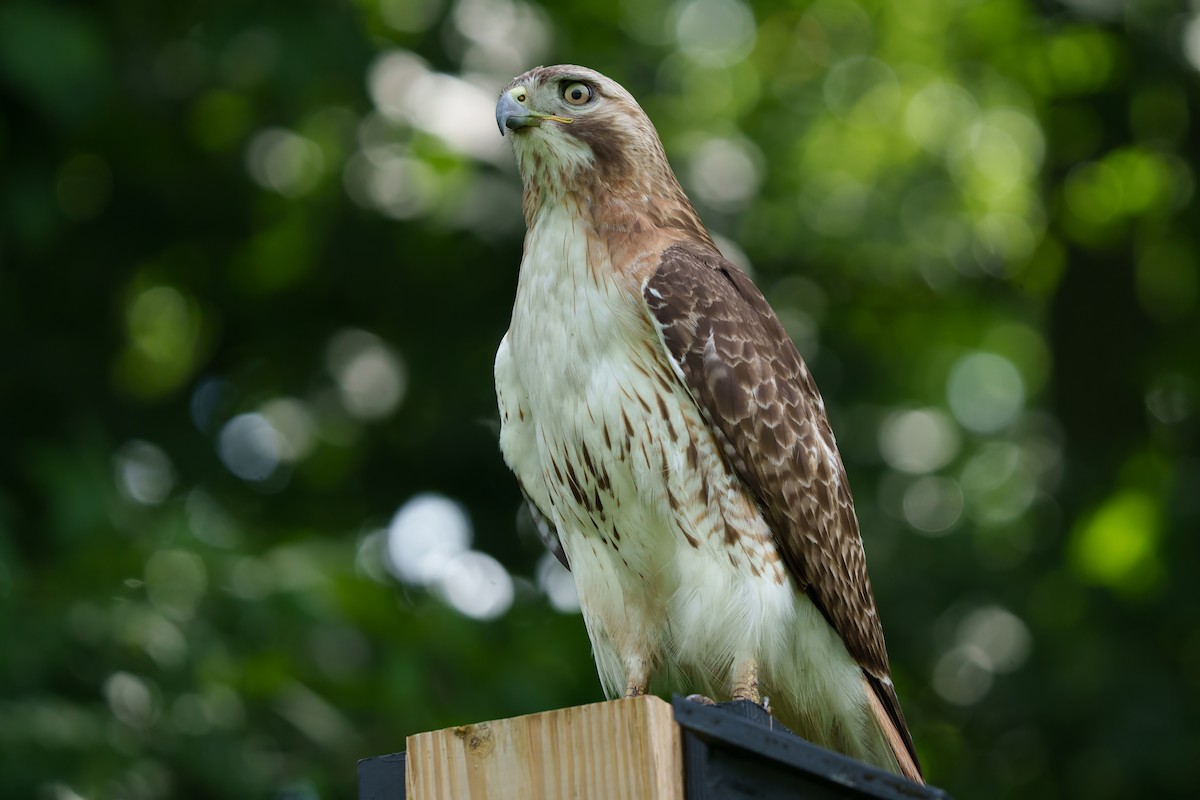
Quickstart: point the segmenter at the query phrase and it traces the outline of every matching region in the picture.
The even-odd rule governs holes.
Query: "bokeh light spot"
[[[939,658],[933,671],[932,684],[936,692],[946,700],[957,705],[967,706],[975,704],[985,697],[993,685],[993,672],[986,656],[977,646],[959,646],[948,651]]]
[[[959,431],[953,420],[939,409],[928,408],[893,412],[887,416],[880,427],[879,440],[880,449],[884,459],[892,468],[905,472],[917,474],[930,472],[947,464],[957,455],[960,445]]]
[[[260,409],[261,414],[280,436],[280,460],[287,462],[296,462],[307,456],[313,449],[316,439],[316,418],[306,402],[291,397],[284,397],[269,402]]]
[[[903,493],[903,511],[905,519],[918,531],[927,535],[940,535],[948,532],[955,524],[961,516],[964,504],[963,493],[958,483],[949,477],[926,475],[912,482]]]
[[[680,48],[685,55],[699,63],[712,66],[730,66],[744,59],[753,49],[756,32],[755,19],[749,8],[737,0],[685,0],[676,6],[676,17],[675,32]]]
[[[513,0],[460,0],[456,3],[453,15],[455,26],[469,43],[462,57],[463,71],[493,75],[503,81],[535,64],[542,63],[541,59],[552,40],[551,24],[540,5]]]
[[[1044,154],[1044,137],[1038,124],[1026,112],[1011,108],[995,108],[987,111],[972,125],[963,131],[948,152],[951,173],[959,184],[967,193],[986,201],[991,205],[999,202],[1011,192],[1032,179],[1040,165]]]
[[[180,550],[158,550],[147,560],[144,573],[146,592],[153,606],[169,618],[179,621],[190,619],[194,615],[196,606],[205,593],[207,586],[207,572],[203,560],[193,553]]]
[[[1196,383],[1184,375],[1176,373],[1170,373],[1156,378],[1147,391],[1145,397],[1146,408],[1156,421],[1165,425],[1176,425],[1187,420],[1194,414],[1200,392]]]
[[[176,669],[184,663],[189,650],[187,640],[178,626],[163,616],[149,611],[135,626],[129,626],[148,656],[155,661],[158,666],[165,669]]]
[[[978,105],[974,97],[964,89],[952,83],[937,81],[923,88],[910,99],[905,112],[905,129],[909,136],[924,149],[936,153],[943,153],[951,142],[970,126],[978,116]]]
[[[401,402],[407,385],[407,373],[398,355],[374,334],[358,329],[347,329],[335,334],[327,348],[326,357],[327,366],[337,381],[341,402],[351,415],[362,420],[377,420],[389,416]]]
[[[107,678],[103,686],[103,693],[113,715],[122,722],[131,727],[141,729],[149,728],[158,716],[158,705],[157,688],[149,680],[124,672],[116,672]]]
[[[146,286],[134,292],[126,309],[125,316],[128,344],[114,364],[115,376],[120,385],[132,394],[149,398],[165,395],[179,387],[191,374],[197,365],[204,342],[204,316],[194,298],[175,286],[160,284]]]
[[[431,71],[423,59],[410,52],[397,49],[381,54],[370,67],[367,80],[369,92],[376,107],[386,119],[412,127],[437,137],[453,150],[484,160],[496,162],[510,158],[509,148],[492,126],[479,124],[480,120],[494,118],[495,94],[458,76]]]
[[[235,521],[208,492],[201,489],[193,489],[188,493],[184,508],[189,528],[196,538],[208,545],[220,548],[232,548],[238,544],[239,538]]]
[[[437,204],[442,192],[442,184],[435,171],[423,161],[400,154],[394,150],[385,153],[357,154],[348,161],[344,174],[344,183],[351,198],[364,207],[373,208],[394,219],[408,219],[426,214]]]
[[[417,495],[402,505],[393,518],[388,528],[386,552],[390,569],[399,579],[409,584],[427,586],[439,580],[452,560],[466,551],[470,544],[472,536],[470,520],[461,505],[441,495],[426,493]]]
[[[488,554],[473,550],[461,553],[446,562],[434,587],[440,597],[452,607],[464,615],[479,620],[492,620],[502,615],[511,607],[514,597],[514,586],[510,574],[497,560]]]
[[[996,672],[1005,673],[1014,671],[1027,660],[1032,644],[1032,637],[1027,625],[1018,617],[1002,607],[991,605],[976,609],[965,616],[959,626],[958,637],[960,644],[976,649],[977,653],[985,655],[991,669]]]
[[[428,71],[425,61],[410,51],[399,49],[393,49],[378,56],[368,69],[367,78],[368,90],[375,107],[387,117],[395,119],[404,119],[408,92],[411,85]]]
[[[175,357],[186,348],[192,332],[189,316],[188,299],[177,289],[170,286],[153,286],[137,294],[129,306],[127,318],[131,338],[138,349],[154,360],[164,362]]]
[[[281,463],[284,444],[279,433],[265,416],[257,413],[246,413],[234,417],[225,424],[218,435],[218,453],[222,461],[232,473],[247,481],[265,481],[272,477]]]
[[[124,495],[138,503],[146,505],[156,505],[162,503],[169,495],[176,481],[170,458],[157,446],[141,440],[133,440],[122,446],[113,457],[118,486]]]
[[[967,462],[962,471],[961,484],[968,509],[972,518],[985,525],[994,526],[1012,522],[1026,512],[1035,499],[1037,491],[1036,475],[1029,458],[1022,447],[1015,442],[989,442]]]
[[[759,187],[761,154],[748,143],[740,140],[710,139],[697,148],[693,154],[689,166],[690,183],[699,197],[710,206],[720,211],[732,211],[742,208],[753,198]]]
[[[1136,593],[1157,583],[1161,572],[1158,555],[1158,542],[1161,537],[1161,511],[1155,500],[1143,492],[1130,489],[1118,493],[1105,502],[1077,527],[1072,536],[1071,548],[1072,564],[1076,573],[1091,583]]]
[[[189,125],[192,136],[198,144],[208,150],[219,151],[235,146],[247,132],[252,122],[253,111],[249,99],[243,95],[223,90],[214,90],[206,93],[196,101],[192,107],[189,119]]]
[[[1025,395],[1024,383],[1018,370],[1008,359],[992,353],[976,352],[962,357],[951,369],[947,386],[948,403],[955,417],[964,428],[979,433],[993,433],[1002,430],[1013,422],[1024,407]]]
[[[939,658],[935,666],[932,681],[935,691],[949,702],[962,706],[972,705],[983,699],[993,686],[995,673],[1013,672],[1027,660],[1032,644],[1032,635],[1023,620],[998,605],[984,605],[969,611],[958,620],[955,635],[955,643]],[[950,615],[961,613],[951,610]]]
[[[1181,33],[1184,54],[1189,62],[1196,70],[1200,70],[1200,15],[1192,17],[1182,29]]]
[[[1081,28],[1067,30],[1049,39],[1048,45],[1043,52],[1057,93],[1061,95],[1079,95],[1092,93],[1105,86],[1113,72],[1116,50],[1110,37],[1096,28]],[[1113,0],[1073,0],[1077,3],[1086,2],[1092,4],[1113,2]]]
[[[311,140],[285,128],[273,127],[260,132],[252,138],[246,152],[246,164],[251,177],[262,187],[292,198],[303,196],[313,190],[324,173],[325,165],[324,157],[319,146]]]

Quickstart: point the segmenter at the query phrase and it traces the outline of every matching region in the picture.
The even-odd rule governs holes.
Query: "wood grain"
[[[407,738],[408,767],[405,787],[408,800],[528,800],[639,798],[646,800],[683,800],[682,740],[670,705],[654,696],[642,696],[417,734]]]

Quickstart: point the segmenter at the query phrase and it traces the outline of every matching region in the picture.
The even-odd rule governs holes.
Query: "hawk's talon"
[[[738,663],[734,670],[732,700],[748,700],[757,705],[763,705],[759,683],[758,666],[756,659],[750,658]]]

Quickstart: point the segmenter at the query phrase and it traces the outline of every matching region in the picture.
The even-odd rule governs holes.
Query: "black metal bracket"
[[[402,752],[386,755],[366,758],[359,760],[357,765],[358,779],[358,800],[406,800],[406,754]]]
[[[805,741],[782,725],[760,706],[745,700],[713,705],[699,703],[677,695],[671,699],[675,717],[683,732],[685,800],[795,800],[842,800],[846,798],[875,798],[879,800],[949,800],[950,796],[941,789],[924,786]]]

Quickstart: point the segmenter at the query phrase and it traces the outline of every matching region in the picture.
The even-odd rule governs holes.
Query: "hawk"
[[[634,98],[616,82],[586,67],[562,65],[533,69],[516,78],[500,95],[495,115],[502,134],[509,133],[522,181],[526,235],[510,327],[499,346],[495,366],[503,452],[549,545],[572,571],[601,682],[608,696],[644,694],[655,676],[712,694],[760,702],[767,696],[777,717],[806,739],[920,781],[919,763],[893,686],[847,477],[814,378],[763,295],[746,274],[723,257],[673,174],[655,129]]]

